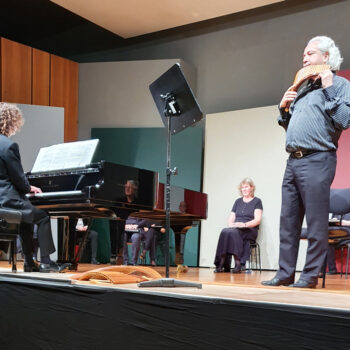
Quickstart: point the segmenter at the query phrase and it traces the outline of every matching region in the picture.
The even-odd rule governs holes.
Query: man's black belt
[[[292,152],[290,154],[291,159],[292,158],[302,158],[306,156],[317,152],[321,152],[322,151],[312,150],[300,150]]]

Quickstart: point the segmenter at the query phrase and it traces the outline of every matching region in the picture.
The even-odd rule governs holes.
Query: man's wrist
[[[330,85],[330,86],[323,88],[323,92],[325,96],[326,100],[330,101],[336,97],[337,93],[336,88],[335,89],[334,85]]]

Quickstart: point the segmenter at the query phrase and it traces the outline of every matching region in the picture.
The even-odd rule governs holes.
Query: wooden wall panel
[[[50,102],[50,54],[46,52],[39,50],[33,48],[32,55],[32,105],[42,105],[49,106]]]
[[[1,101],[20,103],[31,104],[31,78],[32,56],[32,48],[28,46],[3,38],[1,38]]]
[[[65,142],[77,140],[78,132],[78,63],[53,55],[51,55],[51,62],[50,64],[51,68],[50,91],[50,106],[65,107],[65,124],[64,126]]]

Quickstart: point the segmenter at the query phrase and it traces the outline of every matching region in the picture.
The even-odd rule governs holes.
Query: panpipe
[[[309,79],[316,76],[325,71],[330,69],[330,65],[329,65],[323,64],[325,65],[311,65],[301,68],[296,74],[293,83],[292,87],[288,90],[293,91],[297,91],[304,82]],[[289,104],[285,107],[285,111],[288,112],[289,110]]]

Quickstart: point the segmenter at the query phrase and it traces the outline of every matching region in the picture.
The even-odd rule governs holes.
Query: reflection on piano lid
[[[57,215],[60,213],[67,215],[98,217],[119,216],[119,214],[125,211],[129,213],[136,210],[152,210],[155,205],[157,196],[156,195],[158,180],[158,173],[150,171],[103,161],[90,164],[83,169],[69,170],[59,170],[47,173],[41,172],[33,174],[30,173],[26,174],[31,185],[41,188],[43,193],[35,195],[30,195],[29,198],[32,204],[48,211],[50,215]]]
[[[194,225],[197,221],[207,218],[207,194],[179,187],[171,186],[171,197],[170,214],[171,226],[181,226]],[[156,208],[152,211],[143,211],[132,213],[132,216],[151,220],[165,225],[165,185],[159,182],[158,191],[157,190],[158,195]],[[184,202],[186,205],[186,212],[180,212],[180,203]]]
[[[202,219],[207,219],[207,194],[175,186],[171,186],[171,197],[170,210],[173,212],[180,212],[180,203],[183,202],[186,204],[186,214],[187,214],[199,217]],[[163,183],[159,183],[158,189],[158,193],[156,209],[165,209],[165,186]]]

